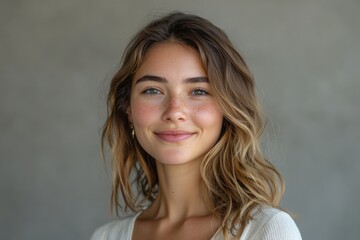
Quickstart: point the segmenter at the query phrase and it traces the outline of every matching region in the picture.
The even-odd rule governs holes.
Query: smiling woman
[[[281,176],[272,164],[262,156],[259,145],[262,123],[254,88],[254,81],[244,61],[231,44],[224,32],[205,19],[192,15],[175,12],[152,22],[139,32],[129,44],[121,67],[112,80],[108,97],[108,117],[103,129],[103,149],[107,141],[111,150],[113,176],[112,206],[117,210],[122,207],[131,209],[135,215],[104,225],[93,234],[92,240],[139,239],[302,239],[295,223],[289,215],[279,210],[278,205],[283,193],[283,184]],[[132,181],[135,180],[138,192],[133,192]],[[125,203],[120,204],[119,193]]]
[[[185,45],[175,42],[164,42],[153,46],[147,53],[140,67],[135,73],[131,90],[130,105],[127,112],[129,121],[133,124],[137,139],[141,146],[152,158],[156,159],[157,170],[168,165],[189,163],[193,161],[198,161],[197,166],[198,170],[202,159],[208,151],[215,145],[221,131],[223,115],[212,93],[211,88],[199,55],[195,50]]]

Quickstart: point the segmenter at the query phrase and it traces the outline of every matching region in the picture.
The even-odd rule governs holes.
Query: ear
[[[131,124],[132,122],[131,109],[130,105],[129,105],[126,110],[126,113],[128,117],[128,120]]]

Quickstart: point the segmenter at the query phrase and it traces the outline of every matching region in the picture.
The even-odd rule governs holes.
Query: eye
[[[161,91],[155,88],[149,88],[145,89],[142,93],[148,95],[154,95],[161,94]]]
[[[204,90],[200,89],[196,89],[192,91],[191,94],[196,96],[207,95],[208,95],[208,92]]]

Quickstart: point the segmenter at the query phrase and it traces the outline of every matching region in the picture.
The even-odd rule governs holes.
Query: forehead
[[[138,78],[143,75],[148,74],[157,75],[163,77],[167,77],[176,76],[185,78],[203,76],[207,76],[206,71],[201,60],[200,56],[197,51],[193,48],[189,46],[176,42],[164,42],[162,43],[158,43],[154,45],[148,50],[143,59],[143,60],[135,74],[134,79]]]

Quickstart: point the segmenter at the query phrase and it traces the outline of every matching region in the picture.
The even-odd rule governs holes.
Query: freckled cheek
[[[219,108],[215,106],[201,106],[203,107],[198,107],[193,109],[193,115],[194,121],[195,121],[202,125],[202,126],[215,127],[221,128],[223,116]]]
[[[145,102],[135,102],[131,104],[131,114],[133,123],[141,126],[144,127],[149,124],[154,120],[156,119],[159,113],[159,107],[155,105],[149,104]]]

